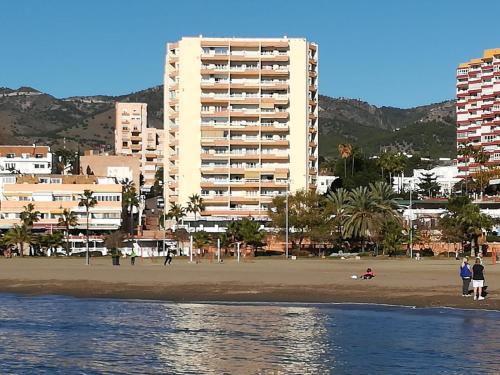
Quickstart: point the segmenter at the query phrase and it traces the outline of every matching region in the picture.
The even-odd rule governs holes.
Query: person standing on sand
[[[474,294],[474,300],[482,300],[486,299],[482,296],[482,289],[484,285],[484,267],[481,263],[481,259],[480,258],[476,258],[475,263],[472,269],[472,279]]]
[[[468,297],[470,296],[469,292],[469,288],[472,276],[472,272],[469,264],[468,263],[468,258],[464,256],[460,269],[460,278],[461,276],[463,282],[462,289],[462,296],[464,297]]]

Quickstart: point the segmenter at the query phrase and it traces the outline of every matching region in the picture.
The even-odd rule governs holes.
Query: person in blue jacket
[[[460,278],[461,276],[463,282],[462,289],[462,296],[464,297],[468,297],[470,296],[469,292],[469,288],[472,277],[472,273],[470,265],[468,263],[468,258],[464,256],[460,269]]]

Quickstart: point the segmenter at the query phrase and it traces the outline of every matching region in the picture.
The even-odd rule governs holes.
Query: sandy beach
[[[248,260],[238,263],[232,259],[225,260],[223,264],[211,263],[205,259],[199,264],[190,263],[185,259],[175,258],[171,266],[163,266],[163,259],[137,259],[135,266],[131,267],[129,259],[121,259],[121,267],[112,267],[110,258],[93,258],[90,266],[85,266],[84,258],[28,258],[0,259],[0,292],[25,294],[30,295],[57,294],[79,297],[149,299],[184,302],[203,301],[264,302],[371,303],[403,305],[422,307],[439,306],[500,310],[500,265],[490,265],[490,259],[485,260],[485,270],[486,283],[489,287],[489,295],[483,302],[461,296],[461,280],[458,273],[460,262],[452,258],[436,259],[426,258],[419,262],[407,259],[378,258],[346,259],[307,259],[289,260],[261,257]],[[377,276],[371,280],[351,279],[351,275],[361,275],[369,266],[374,270]]]

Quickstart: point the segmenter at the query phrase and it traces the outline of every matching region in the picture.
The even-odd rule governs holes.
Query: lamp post
[[[287,185],[285,197],[285,256],[287,260],[289,256],[289,211],[288,202],[289,188],[289,184],[287,181]]]
[[[240,260],[240,242],[237,242],[237,261],[239,264]]]
[[[409,228],[410,226],[409,234],[410,254],[410,258],[413,259],[413,238],[412,234],[413,230],[412,221],[412,197],[413,185],[412,187],[413,182],[414,181],[410,180],[410,197],[409,202],[410,200],[409,209]]]
[[[194,262],[193,261],[193,237],[191,233],[190,238],[190,263]]]
[[[218,238],[217,241],[217,262],[220,263],[220,238]]]

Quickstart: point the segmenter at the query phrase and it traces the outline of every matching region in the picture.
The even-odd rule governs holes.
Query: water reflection
[[[380,374],[395,373],[455,373],[459,362],[462,370],[472,373],[496,373],[496,354],[500,349],[500,328],[497,324],[499,313],[471,312],[447,310],[418,310],[360,307],[273,305],[179,304],[140,301],[88,300],[58,297],[26,298],[0,294],[0,373],[104,373],[241,374],[339,374],[362,373]],[[473,360],[463,362],[464,353]]]

